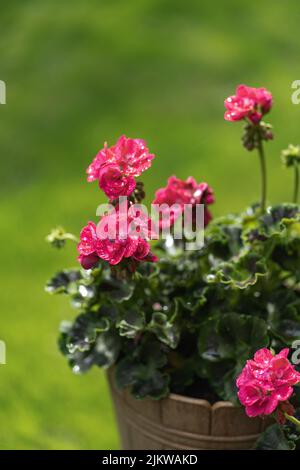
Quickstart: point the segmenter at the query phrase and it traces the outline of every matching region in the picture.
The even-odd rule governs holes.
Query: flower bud
[[[57,248],[61,249],[60,248],[64,247],[66,240],[70,240],[77,241],[77,239],[73,234],[69,233],[67,233],[63,227],[58,226],[51,231],[49,235],[46,236],[46,241],[50,243],[53,247]]]
[[[281,156],[283,164],[288,168],[294,165],[298,165],[300,162],[300,146],[295,146],[291,144],[290,144],[287,149],[286,149],[281,152]]]

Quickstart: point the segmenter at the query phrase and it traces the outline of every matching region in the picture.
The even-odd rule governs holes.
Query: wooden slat
[[[212,406],[212,419],[211,434],[214,436],[241,436],[254,435],[259,433],[261,428],[261,418],[248,418],[245,413],[243,408],[239,407],[235,407],[231,404],[227,402],[219,402]]]
[[[162,422],[165,426],[179,430],[206,435],[210,434],[210,412],[211,408],[208,402],[201,400],[202,403],[198,403],[201,401],[187,398],[182,399],[178,396],[170,395],[170,397],[161,401],[161,410]]]
[[[161,400],[158,401],[145,398],[146,399],[138,400],[133,397],[128,390],[123,392],[123,397],[126,403],[131,409],[145,417],[148,418],[157,423],[161,423],[161,411],[160,413],[161,405]]]

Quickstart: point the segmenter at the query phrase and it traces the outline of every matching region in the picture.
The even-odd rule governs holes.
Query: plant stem
[[[298,427],[300,428],[300,421],[293,416],[290,415],[286,413],[284,413],[285,418],[294,424]]]
[[[297,163],[295,163],[294,166],[295,173],[293,174],[295,175],[294,182],[294,194],[293,201],[296,205],[298,202],[299,184],[299,169]]]
[[[262,140],[259,141],[258,150],[260,160],[261,174],[261,211],[265,213],[266,201],[267,184],[266,177],[266,164],[264,150],[262,142]]]

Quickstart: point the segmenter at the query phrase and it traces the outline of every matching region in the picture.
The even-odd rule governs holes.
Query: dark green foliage
[[[236,401],[235,380],[245,362],[258,348],[271,347],[277,350],[290,345],[300,334],[300,210],[298,206],[289,204],[272,207],[262,216],[255,205],[243,213],[220,218],[207,226],[205,246],[199,251],[182,251],[179,245],[170,253],[162,242],[158,247],[159,262],[154,265],[145,263],[140,265],[130,281],[116,279],[105,262],[90,271],[72,270],[57,274],[47,285],[47,291],[67,294],[71,299],[72,305],[79,310],[79,315],[72,325],[63,325],[59,342],[61,350],[75,371],[82,372],[94,365],[108,367],[114,364],[116,381],[119,387],[129,387],[135,397],[142,398],[147,396],[157,399],[167,395],[170,390],[182,393],[197,389],[197,384],[206,384],[215,397]],[[280,440],[277,428],[271,428],[267,438]]]
[[[295,433],[291,425],[286,425],[282,427],[277,424],[273,424],[266,429],[260,436],[257,441],[254,448],[256,450],[295,450],[298,446],[298,442],[300,437],[298,433]]]

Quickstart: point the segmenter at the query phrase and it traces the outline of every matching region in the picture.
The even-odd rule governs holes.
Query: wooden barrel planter
[[[259,418],[248,418],[242,408],[234,406],[229,402],[221,401],[211,405],[207,400],[197,399],[171,393],[167,398],[157,401],[148,399],[140,400],[134,399],[128,391],[120,391],[115,388],[111,370],[108,375],[121,441],[122,449],[129,450],[228,450],[251,449],[259,435],[270,423]]]

